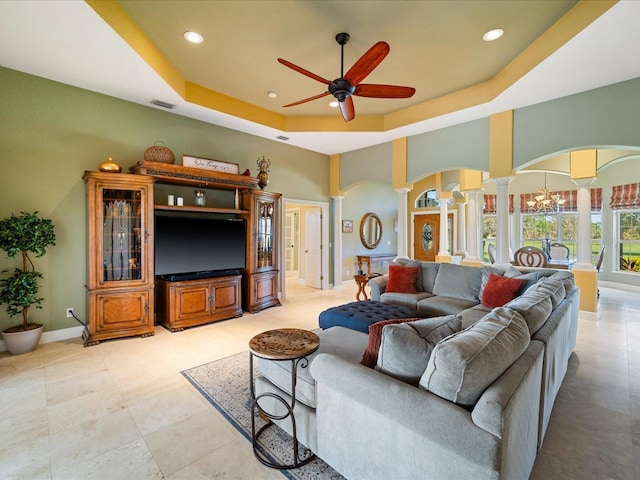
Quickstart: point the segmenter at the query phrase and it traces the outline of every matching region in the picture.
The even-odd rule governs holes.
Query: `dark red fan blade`
[[[334,81],[328,80],[313,73],[288,61],[281,58],[277,58],[278,62],[306,76],[326,85],[333,83]]]
[[[353,101],[352,96],[348,96],[344,102],[339,102],[340,109],[344,120],[348,122],[355,117],[355,113]]]
[[[378,42],[369,49],[351,68],[344,77],[350,84],[355,86],[363,80],[379,65],[389,52],[390,48],[386,42]]]
[[[309,102],[323,97],[329,95],[329,92],[324,92],[324,93],[317,95],[289,104],[282,106],[285,107],[289,107]]]
[[[361,84],[357,86],[353,95],[365,97],[384,98],[408,98],[414,95],[415,91],[415,88],[402,86],[375,84]]]

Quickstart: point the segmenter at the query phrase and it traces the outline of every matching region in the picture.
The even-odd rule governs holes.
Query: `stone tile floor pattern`
[[[38,479],[65,480],[85,478],[106,479],[283,479],[282,473],[264,467],[254,459],[250,445],[183,377],[181,370],[247,350],[249,340],[260,331],[281,327],[317,329],[318,314],[326,308],[355,300],[355,282],[345,282],[342,289],[320,291],[302,286],[289,281],[283,306],[173,334],[158,326],[154,337],[111,340],[86,349],[78,339],[40,345],[33,353],[15,357],[0,352],[0,477],[4,479]],[[640,480],[640,293],[600,287],[599,314],[581,314],[577,345],[553,411],[551,422],[532,474],[531,479],[619,479]]]

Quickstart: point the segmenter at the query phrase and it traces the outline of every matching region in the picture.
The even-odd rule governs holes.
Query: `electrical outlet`
[[[66,311],[66,317],[69,318],[74,316],[74,309],[72,308],[67,308]]]

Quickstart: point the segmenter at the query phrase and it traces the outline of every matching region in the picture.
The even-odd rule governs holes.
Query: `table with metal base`
[[[253,337],[249,343],[250,353],[249,358],[250,366],[250,386],[252,401],[251,423],[252,443],[254,454],[261,463],[269,467],[279,469],[290,469],[300,467],[315,459],[315,454],[306,448],[301,458],[299,445],[294,410],[296,402],[296,385],[298,368],[307,368],[309,363],[306,357],[316,351],[319,346],[319,338],[315,333],[302,329],[284,328],[264,332]],[[291,399],[290,403],[280,395],[272,392],[268,392],[255,396],[254,373],[253,363],[255,356],[273,361],[291,361]],[[290,418],[292,426],[293,450],[293,464],[279,464],[269,461],[258,449],[258,441],[262,433],[273,424],[273,420],[282,420]],[[260,399],[265,397],[274,398],[284,406],[286,412],[281,415],[265,411],[259,404]],[[267,423],[256,432],[255,417],[256,410],[262,418],[267,419]]]

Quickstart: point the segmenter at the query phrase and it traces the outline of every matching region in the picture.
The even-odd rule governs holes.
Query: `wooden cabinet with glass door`
[[[281,194],[256,190],[242,191],[242,208],[250,213],[243,215],[247,222],[247,242],[246,266],[243,272],[243,306],[246,311],[255,312],[271,306],[279,306],[278,293],[278,235],[279,201]]]
[[[87,288],[88,292],[88,336],[85,340],[85,346],[97,344],[102,340],[135,335],[148,336],[154,334],[153,214],[153,178],[139,175],[95,172],[85,172],[83,178],[87,186],[88,262]]]

